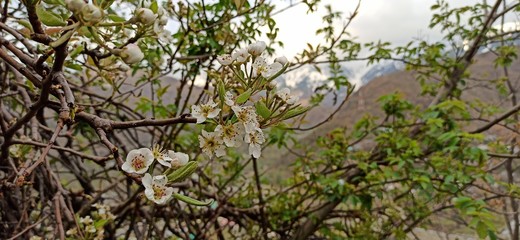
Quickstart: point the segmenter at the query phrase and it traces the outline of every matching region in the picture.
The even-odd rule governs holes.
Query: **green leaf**
[[[225,96],[226,90],[223,82],[221,81],[220,80],[217,87],[219,98],[222,105],[225,101]]]
[[[112,5],[115,0],[106,0],[102,1],[102,2],[100,6],[103,9],[107,9]]]
[[[236,103],[239,104],[246,103],[244,102],[248,101],[252,93],[252,89],[248,89],[248,90],[238,96],[236,100]]]
[[[29,21],[25,20],[18,20],[18,23],[23,26],[30,30],[32,33],[33,31],[33,30],[32,26]]]
[[[66,6],[65,2],[62,0],[44,0],[45,3],[55,5],[59,5]]]
[[[294,109],[288,111],[282,118],[282,120],[284,120],[292,118],[302,114],[308,111],[311,107],[301,107],[299,106]]]
[[[235,5],[238,11],[239,9],[240,11],[240,9],[244,3],[246,1],[244,0],[234,0]]]
[[[262,118],[267,119],[271,116],[271,112],[269,108],[267,108],[267,107],[263,101],[259,101],[255,103],[256,111]]]
[[[48,26],[65,26],[66,22],[60,16],[56,14],[51,11],[44,9],[41,5],[37,5],[36,8],[36,13],[41,22]]]
[[[125,18],[118,16],[120,15],[113,14],[109,14],[107,15],[109,19],[115,22],[125,22],[126,20]]]
[[[158,1],[153,1],[151,5],[150,4],[150,9],[155,13],[159,12],[158,11],[158,6],[159,8],[158,3]]]
[[[96,221],[95,220],[94,226],[96,229],[104,226],[109,220],[107,219],[101,219]]]
[[[178,182],[182,181],[195,172],[198,166],[198,165],[197,161],[191,161],[187,163],[187,164],[176,170],[172,173],[168,175],[168,180],[172,182]]]
[[[198,206],[207,206],[213,203],[213,200],[212,200],[205,202],[200,201],[184,195],[177,193],[173,193],[173,197],[174,197],[177,199],[187,203],[190,204]]]
[[[71,59],[72,58],[74,58],[78,55],[84,50],[84,46],[82,45],[80,45],[74,49],[70,54]]]
[[[480,220],[477,224],[476,229],[478,235],[480,239],[484,239],[488,234],[486,233],[488,233],[488,229],[486,225],[481,221]]]

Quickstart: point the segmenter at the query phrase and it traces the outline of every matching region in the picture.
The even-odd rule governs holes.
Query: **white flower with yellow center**
[[[187,164],[189,160],[189,155],[185,153],[172,151],[173,150],[169,150],[168,153],[169,157],[172,159],[170,163],[170,167],[173,168],[179,168]]]
[[[214,154],[218,157],[225,155],[225,147],[222,140],[217,132],[207,132],[204,130],[202,130],[202,135],[198,136],[200,147],[205,154],[211,158]]]
[[[218,132],[223,140],[226,146],[231,147],[239,147],[243,139],[244,129],[243,124],[242,124],[238,122],[237,123],[228,125],[219,125],[215,128],[215,132]]]
[[[251,44],[248,47],[248,53],[249,53],[254,56],[259,56],[266,48],[266,43],[262,41],[258,41],[258,42]]]
[[[245,107],[237,106],[233,106],[231,107],[237,118],[239,122],[241,122],[244,126],[246,134],[247,133],[254,131],[255,129],[259,127],[259,122],[258,124],[257,115],[255,109],[251,106],[243,106]]]
[[[197,123],[203,123],[206,119],[210,118],[215,118],[219,114],[221,110],[215,102],[211,99],[205,104],[197,105],[193,105],[191,109],[192,110],[191,112],[192,116],[196,118],[197,119]]]
[[[93,223],[93,221],[91,217],[87,215],[88,216],[82,217],[80,217],[80,223],[87,225],[89,225]]]
[[[232,54],[232,59],[239,63],[245,63],[248,59],[250,55],[248,52],[249,51],[245,48],[243,48],[236,51]]]
[[[145,195],[148,199],[153,201],[158,204],[163,204],[167,202],[170,198],[174,190],[172,187],[166,187],[167,181],[167,175],[160,175],[152,177],[148,172],[142,179],[142,183],[145,188]]]
[[[157,157],[156,158],[159,163],[164,166],[170,167],[171,165],[172,158],[165,152],[161,152],[159,156]]]
[[[254,62],[253,65],[253,77],[258,77],[256,76],[261,75],[265,78],[269,78],[277,73],[283,68],[282,64],[278,62],[274,62],[273,64],[268,65],[266,61],[263,57],[257,57]]]
[[[261,129],[259,128],[258,128],[254,131],[247,133],[246,133],[244,141],[249,144],[249,154],[253,156],[255,158],[259,158],[261,155],[261,145],[265,142],[265,138],[263,133]]]
[[[167,152],[162,150],[162,149],[163,148],[158,145],[154,145],[152,149],[152,152],[155,159],[162,165],[170,168],[172,159]]]
[[[151,164],[152,164],[154,160],[154,156],[151,150],[147,148],[141,148],[139,149],[135,149],[130,151],[127,155],[125,163],[122,166],[122,170],[129,173],[133,173],[142,174],[146,172]]]
[[[276,94],[274,94],[284,102],[291,105],[296,103],[297,102],[299,98],[297,96],[291,95],[290,94],[290,89],[286,87],[285,87],[276,92]]]

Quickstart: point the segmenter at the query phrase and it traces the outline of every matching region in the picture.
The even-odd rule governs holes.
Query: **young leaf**
[[[207,206],[213,203],[213,201],[212,200],[205,202],[200,201],[184,195],[177,193],[173,193],[173,197],[177,198],[177,199],[187,203],[190,204],[198,206]]]
[[[248,90],[238,96],[236,100],[236,103],[239,104],[245,103],[250,98],[252,91],[253,90],[249,89]]]
[[[176,170],[172,173],[168,175],[168,180],[172,182],[178,182],[183,180],[195,172],[198,166],[198,163],[195,161],[191,161],[187,163],[187,164]]]
[[[262,118],[267,119],[271,116],[271,111],[267,107],[263,101],[259,101],[255,103],[256,111]]]
[[[45,9],[40,5],[36,5],[36,13],[41,22],[48,26],[65,26],[66,22],[58,15],[52,12]]]

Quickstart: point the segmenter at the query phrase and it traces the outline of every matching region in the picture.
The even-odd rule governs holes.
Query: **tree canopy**
[[[442,40],[413,39],[401,47],[386,41],[360,42],[349,30],[360,10],[359,6],[344,12],[315,0],[290,1],[234,0],[127,1],[123,0],[2,0],[0,10],[0,239],[17,239],[415,239],[425,231],[493,239],[520,239],[518,168],[520,64],[518,60],[520,25],[517,21],[520,10],[519,1],[479,1],[457,8],[442,0],[431,6],[432,16],[429,27],[441,30]],[[284,46],[274,17],[303,4],[308,15],[324,6],[323,26],[315,31],[323,40],[320,44],[310,44],[292,59],[275,52]],[[383,61],[403,62],[407,71],[392,75],[401,88],[394,92],[367,85],[358,90],[343,67],[354,60],[376,65]],[[297,89],[279,83],[286,74],[307,68],[327,77],[313,86],[312,96],[300,96]],[[378,100],[369,109],[351,107],[363,100],[362,93]],[[402,94],[415,83],[421,85],[411,96]]]

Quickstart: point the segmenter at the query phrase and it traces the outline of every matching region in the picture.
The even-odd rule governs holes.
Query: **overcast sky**
[[[437,2],[434,0],[365,0],[361,2],[358,17],[357,15],[348,31],[361,42],[365,42],[381,40],[388,41],[398,45],[404,44],[415,38],[434,40],[440,39],[441,33],[437,30],[427,29],[431,15],[430,6]],[[311,14],[306,14],[307,6],[302,3],[276,16],[275,19],[280,30],[279,35],[279,39],[285,43],[285,47],[279,50],[288,57],[292,57],[305,48],[308,42],[315,44],[321,41],[321,36],[316,36],[315,31],[323,25],[322,20],[322,16],[326,14],[324,6],[329,4],[336,10],[342,11],[345,17],[350,13],[354,11],[358,1],[354,0],[323,0],[318,11]],[[451,6],[457,6],[470,4],[482,1],[472,0],[449,1]],[[274,1],[282,8],[289,5],[289,0],[282,1]]]

